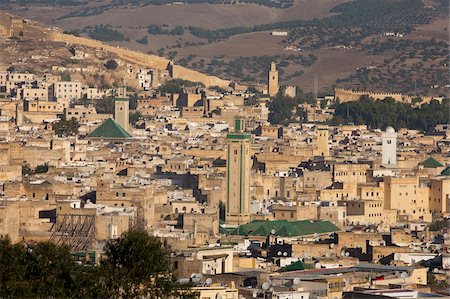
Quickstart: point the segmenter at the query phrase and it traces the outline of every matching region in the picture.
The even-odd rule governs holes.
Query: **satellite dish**
[[[274,235],[276,232],[275,228],[274,230],[273,228],[271,231],[271,235],[272,233]]]
[[[408,277],[408,273],[404,271],[404,272],[401,273],[400,277],[404,279]]]
[[[287,252],[283,252],[283,256],[286,257],[287,257],[288,253],[287,255]]]
[[[347,257],[351,254],[348,252],[346,252],[345,255]]]
[[[274,288],[272,287],[268,290],[271,292],[275,291],[274,290]]]
[[[212,281],[212,280],[213,279],[210,278],[206,279],[205,283],[209,286],[211,285]]]
[[[345,250],[342,250],[341,252],[341,256],[344,257],[346,254]]]
[[[446,240],[449,236],[449,234],[448,233],[444,233],[444,237]]]
[[[263,290],[268,290],[270,288],[270,284],[267,282],[263,283],[262,286]]]
[[[296,277],[295,279],[294,277],[293,284],[295,285],[299,284],[301,280],[299,279],[301,278]]]
[[[333,243],[332,244],[331,242],[330,247],[332,250],[335,246],[335,244]]]

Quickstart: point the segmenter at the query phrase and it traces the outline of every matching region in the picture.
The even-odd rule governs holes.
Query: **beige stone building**
[[[429,222],[431,219],[429,200],[429,188],[420,186],[419,177],[404,177],[400,178],[396,177],[384,177],[384,184],[385,188],[384,197],[384,205],[386,209],[393,209],[398,211],[398,214],[408,218],[409,221],[421,220]]]

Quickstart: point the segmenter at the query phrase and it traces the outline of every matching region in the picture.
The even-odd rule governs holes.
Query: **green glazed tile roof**
[[[129,99],[127,98],[115,98],[114,101],[129,101]]]
[[[438,161],[432,157],[430,156],[419,164],[426,168],[434,168],[443,167],[445,166]]]
[[[291,264],[280,269],[281,272],[297,271],[302,270],[311,269],[311,267],[310,266],[305,264],[301,261],[300,260]]]
[[[120,139],[131,138],[132,136],[127,132],[116,122],[113,119],[109,118],[104,122],[87,136],[87,137],[94,138],[115,138]]]
[[[335,232],[341,230],[332,223],[328,221],[314,220],[315,221],[306,220],[290,222],[286,220],[268,221],[262,221],[256,220],[246,224],[242,225],[229,231],[228,234],[233,235],[263,236],[268,236],[274,229],[275,235],[283,237],[293,237],[309,235]]]
[[[448,166],[448,167],[444,169],[441,173],[442,176],[450,176],[450,166]]]

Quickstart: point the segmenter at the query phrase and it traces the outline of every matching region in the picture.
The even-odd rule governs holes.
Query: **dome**
[[[391,126],[388,126],[386,129],[386,133],[395,133],[395,129]]]

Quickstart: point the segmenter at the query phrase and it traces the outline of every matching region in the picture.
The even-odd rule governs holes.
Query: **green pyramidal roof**
[[[131,138],[132,136],[127,132],[116,122],[113,119],[109,118],[104,122],[87,136],[87,137],[94,138],[109,138],[120,139]]]
[[[438,161],[432,157],[430,156],[419,164],[426,168],[434,168],[443,167],[445,166]]]

